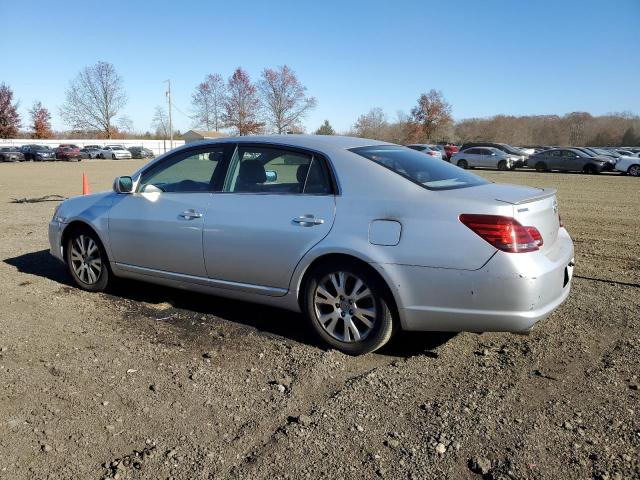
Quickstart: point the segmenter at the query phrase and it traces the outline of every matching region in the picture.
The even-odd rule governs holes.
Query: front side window
[[[428,189],[435,190],[441,190],[470,187],[490,183],[478,176],[468,172],[449,163],[440,161],[407,148],[393,145],[379,145],[377,146],[359,147],[349,150],[355,153],[375,162],[416,183]]]
[[[223,173],[224,145],[196,151],[182,152],[143,173],[138,186],[138,192],[173,192],[177,193],[219,191],[220,177]]]
[[[322,159],[311,154],[270,147],[239,145],[234,153],[224,187],[224,192],[243,193],[324,194],[331,194],[331,186],[326,168]]]

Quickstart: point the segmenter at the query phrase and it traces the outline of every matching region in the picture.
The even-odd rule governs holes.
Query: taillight
[[[427,153],[429,154],[427,155],[432,156],[436,156],[436,153],[432,151],[431,151]]]
[[[462,214],[459,218],[461,222],[494,247],[506,252],[515,253],[530,252],[538,250],[543,244],[543,240],[541,234],[535,227],[527,226],[522,226],[518,221],[511,217],[492,215]]]
[[[560,214],[558,212],[559,227],[564,227],[564,224]]]

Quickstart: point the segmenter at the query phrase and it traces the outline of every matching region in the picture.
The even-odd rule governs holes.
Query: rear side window
[[[331,194],[331,183],[323,161],[311,153],[306,153],[279,148],[247,145],[239,145],[233,156],[223,191],[237,193],[288,194]]]
[[[470,187],[490,183],[480,177],[448,163],[419,153],[413,150],[403,147],[391,145],[380,145],[378,146],[359,147],[349,150],[383,166],[406,178],[411,181],[431,190],[443,190]]]

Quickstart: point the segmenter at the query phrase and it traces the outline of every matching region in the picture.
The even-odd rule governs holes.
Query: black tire
[[[497,166],[498,170],[503,171],[504,171],[508,170],[508,166],[506,161],[505,160],[501,160],[498,164]]]
[[[115,154],[112,154],[112,158],[111,156],[112,160],[113,160],[117,159],[116,158]]]
[[[65,244],[65,258],[69,272],[74,281],[78,287],[84,290],[95,292],[105,291],[108,287],[112,277],[106,252],[99,238],[95,232],[87,227],[77,227],[68,234]],[[96,278],[94,282],[87,274],[83,275],[76,272],[79,260],[74,255],[82,250],[82,246],[86,246],[90,245],[85,238],[91,239],[97,248],[97,252],[91,252],[86,259],[99,259],[101,264],[100,272],[96,274],[96,267],[88,265],[86,268],[91,270]]]
[[[310,273],[303,290],[303,311],[313,332],[323,343],[348,355],[360,355],[372,352],[380,348],[388,342],[394,331],[394,322],[388,290],[381,280],[367,268],[346,259],[345,261],[328,261],[317,266]],[[333,296],[327,303],[317,290],[322,290],[332,275],[339,275],[338,271],[345,275],[344,286],[345,296],[340,297],[339,293],[335,287],[328,293]],[[363,301],[361,311],[375,311],[375,316],[371,315],[372,321],[365,318],[372,326],[362,323],[357,313],[351,313],[358,310],[357,302]],[[366,293],[368,289],[370,294],[353,302],[350,298],[360,293]],[[363,336],[361,340],[356,340],[352,327],[360,335],[361,329]],[[330,316],[323,325],[318,315]],[[363,286],[354,292],[358,278]],[[340,335],[340,329],[343,333],[341,339],[335,337]],[[321,304],[316,304],[316,300],[324,300]],[[350,322],[351,327],[347,328],[346,320]],[[320,309],[330,309],[328,314]],[[329,332],[333,324],[334,334]],[[345,341],[345,334],[350,337]]]
[[[468,163],[466,160],[462,159],[457,162],[457,166],[464,169],[468,169]]]
[[[640,164],[634,164],[629,167],[627,172],[630,176],[639,177],[640,177]]]
[[[594,165],[590,164],[588,164],[583,167],[583,173],[588,174],[594,174],[599,173],[597,169]]]
[[[548,171],[547,165],[543,162],[537,162],[535,165],[535,170],[538,172],[544,172]]]

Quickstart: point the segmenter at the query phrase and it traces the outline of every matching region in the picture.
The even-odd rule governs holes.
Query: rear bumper
[[[403,329],[408,330],[441,331],[498,331],[521,332],[530,330],[536,323],[549,315],[566,299],[570,292],[574,253],[572,242],[566,230],[561,229],[557,241],[550,251],[513,254],[498,252],[481,268],[476,271],[445,269],[400,265],[373,265],[385,272],[394,288]]]

